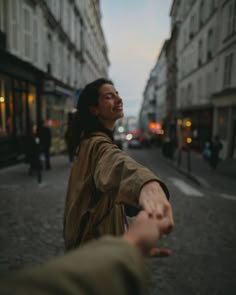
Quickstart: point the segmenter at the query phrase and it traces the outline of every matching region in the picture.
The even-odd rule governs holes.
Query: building
[[[99,77],[107,77],[109,64],[105,39],[101,25],[100,0],[38,0],[0,0],[0,165],[8,162],[22,159],[24,155],[26,138],[30,133],[33,124],[37,124],[41,119],[45,120],[52,129],[53,139],[52,152],[60,152],[64,147],[64,137],[67,113],[71,111],[75,103],[76,95],[85,84]]]
[[[149,124],[152,122],[157,122],[163,124],[165,120],[167,113],[167,103],[166,99],[167,93],[167,48],[168,40],[166,40],[163,45],[154,67],[151,72],[144,91],[143,96],[143,100],[139,116],[140,126],[143,130],[148,131],[149,129]]]
[[[211,97],[214,90],[215,72],[217,52],[216,42],[217,16],[217,7],[215,1],[205,1],[199,0],[186,2],[182,1],[178,8],[181,16],[180,18],[181,22],[177,43],[178,69],[178,76],[177,85],[178,89],[177,96],[177,107],[180,118],[188,118],[192,121],[193,141],[192,146],[200,150],[206,141],[210,140],[212,136],[213,118],[213,107]]]
[[[168,40],[166,40],[163,45],[159,55],[156,67],[157,75],[156,99],[156,121],[163,123],[166,117],[167,113],[167,61],[167,53],[166,49],[167,49]]]
[[[139,124],[143,131],[144,130],[148,130],[149,123],[153,121],[156,121],[156,98],[157,78],[157,74],[156,65],[155,65],[150,74],[150,76],[147,82],[143,95],[143,100],[139,116]]]
[[[216,29],[217,33],[217,58],[215,70],[216,77],[216,81],[213,95],[212,96],[213,109],[214,113],[213,128],[213,135],[218,134],[222,140],[224,145],[223,154],[224,158],[236,158],[236,1],[232,0],[230,1],[219,1],[217,17],[217,23],[218,25]]]
[[[223,158],[232,157],[235,155],[235,122],[235,93],[236,79],[233,72],[236,67],[235,61],[236,49],[235,27],[236,9],[236,1],[233,0],[229,1],[216,0],[208,1],[198,0],[196,1],[173,1],[173,7],[176,6],[178,17],[181,23],[177,41],[177,60],[178,74],[177,85],[178,89],[177,96],[177,107],[180,118],[189,118],[192,123],[193,145],[197,148],[201,149],[206,141],[212,139],[214,135],[219,134],[223,140],[224,148],[222,155]]]

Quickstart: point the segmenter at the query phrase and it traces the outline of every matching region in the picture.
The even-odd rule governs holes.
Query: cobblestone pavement
[[[163,160],[159,152],[155,149],[148,150],[128,150],[130,154],[141,163],[145,164],[165,181],[170,191],[176,226],[176,230],[159,244],[172,248],[173,256],[166,258],[147,259],[146,264],[150,275],[147,294],[151,295],[162,294],[168,295],[203,294],[222,294],[231,295],[235,294],[236,286],[235,278],[236,274],[236,193],[225,199],[223,188],[211,185],[204,187],[198,186],[189,179],[180,174]],[[62,228],[64,200],[66,192],[66,188],[70,167],[66,156],[52,157],[53,170],[43,173],[43,183],[38,185],[36,179],[27,175],[27,168],[24,164],[0,170],[0,270],[3,274],[26,265],[40,263],[51,257],[63,254]]]
[[[70,166],[66,157],[61,156],[52,158],[52,170],[43,172],[43,183],[38,185],[36,177],[28,176],[27,172],[28,168],[24,164],[0,170],[0,225],[0,271],[5,272],[9,270],[16,269],[25,265],[39,263],[45,261],[46,259],[63,253],[63,244],[62,233],[64,200],[66,192],[66,186],[68,178]]]
[[[173,250],[173,255],[168,258],[161,258],[150,259],[146,262],[150,273],[149,295],[165,294],[166,295],[190,294],[207,295],[211,294],[218,295],[222,294],[229,295],[235,294],[236,286],[236,255],[235,251],[236,247],[236,189],[234,195],[230,195],[226,198],[221,184],[211,182],[212,186],[203,187],[198,185],[171,168],[162,158],[160,152],[154,149],[146,151],[138,150],[130,150],[130,154],[140,162],[147,165],[166,182],[171,194],[171,202],[174,214],[176,227],[173,233],[169,236],[164,238],[160,245],[166,246]],[[215,181],[219,182],[218,176]]]

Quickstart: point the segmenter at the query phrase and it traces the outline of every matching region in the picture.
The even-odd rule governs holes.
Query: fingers
[[[143,205],[142,205],[144,210],[147,212],[150,217],[154,217],[156,213],[156,205],[152,200],[146,199],[143,201]],[[160,215],[162,215],[161,213],[160,211]],[[160,217],[161,219],[161,216]]]
[[[143,202],[143,208],[147,213],[149,216],[150,217],[156,218],[160,220],[164,218],[167,220],[165,229],[164,227],[162,231],[166,234],[170,233],[173,230],[174,226],[174,220],[171,206],[167,200],[164,204],[156,204],[153,200],[145,199]]]

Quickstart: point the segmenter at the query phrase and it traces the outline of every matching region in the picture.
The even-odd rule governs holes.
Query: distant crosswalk
[[[167,179],[169,181],[176,187],[177,187],[180,192],[184,195],[190,197],[201,197],[199,198],[206,196],[203,192],[197,189],[185,181],[179,178],[172,177]],[[214,196],[216,197],[222,198],[226,200],[236,201],[236,195],[232,195],[224,193],[219,192],[215,193],[214,191]],[[213,193],[213,190],[212,191]]]
[[[221,192],[220,197],[221,197],[228,200],[232,200],[236,201],[236,196],[231,195],[222,193]]]
[[[204,195],[203,193],[196,189],[192,186],[180,179],[176,178],[169,178],[169,179],[180,191],[186,195],[194,197],[203,197]]]

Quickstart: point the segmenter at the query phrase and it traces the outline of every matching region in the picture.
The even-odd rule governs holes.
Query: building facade
[[[215,87],[215,74],[217,51],[217,6],[216,1],[205,1],[199,0],[197,1],[190,1],[188,4],[183,1],[179,8],[181,17],[181,24],[177,41],[178,71],[177,85],[178,89],[177,96],[177,108],[179,112],[179,117],[184,118],[188,118],[192,121],[193,139],[193,146],[199,150],[203,147],[204,143],[212,138],[213,118],[213,107],[211,97]]]
[[[143,94],[143,98],[142,105],[140,110],[139,119],[140,124],[139,122],[140,127],[144,130],[148,130],[149,123],[153,121],[156,121],[156,98],[157,78],[157,65],[155,65],[155,66],[152,70],[150,76],[148,80]]]
[[[214,113],[213,128],[213,133],[219,135],[223,142],[224,146],[224,156],[227,158],[236,158],[236,1],[232,0],[230,1],[219,1],[218,14],[217,40],[218,44],[216,67],[216,80],[214,92],[212,96],[212,100]]]
[[[177,41],[178,71],[177,88],[178,86],[177,99],[177,106],[180,117],[190,119],[192,123],[193,139],[193,144],[197,148],[201,149],[206,141],[212,139],[217,133],[222,138],[224,148],[222,152],[222,157],[226,158],[234,156],[235,146],[234,114],[235,98],[235,78],[233,74],[235,67],[235,55],[236,51],[235,42],[235,20],[236,16],[235,9],[236,1],[225,1],[217,0],[207,1],[200,0],[196,1],[180,1],[178,7],[181,23]]]
[[[166,99],[167,93],[167,47],[168,41],[166,40],[163,45],[154,67],[151,72],[144,91],[143,96],[143,100],[139,116],[140,126],[143,130],[148,131],[150,127],[148,127],[151,122],[157,122],[163,124],[165,120],[167,112],[167,103]]]
[[[64,137],[67,115],[72,109],[75,103],[76,97],[83,86],[89,82],[99,77],[107,77],[109,64],[106,42],[101,25],[101,16],[99,0],[42,0],[38,1],[32,0],[0,0],[0,164],[9,160],[17,160],[24,157],[25,141],[31,130],[33,124],[38,124],[43,118],[51,128],[53,136],[52,152],[60,152],[64,147]]]

